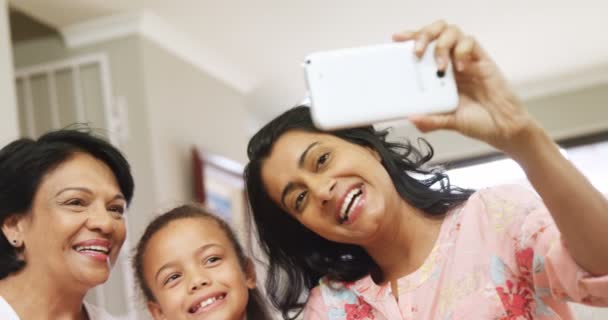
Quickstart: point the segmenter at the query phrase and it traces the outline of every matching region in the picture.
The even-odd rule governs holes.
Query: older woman
[[[0,236],[0,319],[112,319],[107,313],[84,302],[84,298],[88,290],[103,283],[108,279],[111,267],[116,260],[126,235],[124,216],[126,208],[132,199],[134,184],[129,165],[121,153],[109,143],[89,133],[75,130],[60,130],[45,134],[37,140],[21,139],[14,141],[0,150],[0,222],[3,230]]]

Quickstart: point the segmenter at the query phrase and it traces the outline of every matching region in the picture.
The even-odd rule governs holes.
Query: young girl
[[[256,280],[254,266],[251,260],[246,257],[232,230],[224,221],[201,208],[190,205],[183,205],[157,217],[148,225],[136,248],[132,263],[138,283],[147,302],[147,306],[154,319],[227,319],[234,320],[271,319],[256,287]]]

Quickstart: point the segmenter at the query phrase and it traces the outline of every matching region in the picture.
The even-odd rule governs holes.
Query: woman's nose
[[[313,184],[311,191],[316,198],[320,201],[322,205],[324,205],[331,200],[334,196],[334,190],[337,182],[333,179],[329,179],[320,177],[316,179],[312,182]]]
[[[86,222],[88,228],[92,230],[97,230],[104,234],[108,234],[112,232],[114,228],[114,220],[107,211],[106,207],[103,205],[92,206],[92,207]]]

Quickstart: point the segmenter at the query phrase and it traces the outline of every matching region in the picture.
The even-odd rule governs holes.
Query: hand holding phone
[[[458,104],[458,93],[451,64],[442,72],[438,71],[434,56],[434,43],[430,44],[425,53],[420,59],[414,55],[414,40],[405,42],[314,53],[306,57],[304,67],[311,100],[312,117],[318,127],[327,130],[372,124],[377,122],[407,117],[409,115],[452,111]]]

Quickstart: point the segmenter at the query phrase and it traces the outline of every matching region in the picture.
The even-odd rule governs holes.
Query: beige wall
[[[13,74],[13,66],[10,35],[8,16],[8,9],[6,0],[0,0],[0,148],[19,136],[17,116],[17,110]]]
[[[608,84],[604,84],[593,87],[546,97],[531,99],[524,102],[529,110],[549,132],[554,139],[583,135],[603,130],[608,130]],[[394,130],[393,136],[401,138],[405,137],[413,141],[417,137],[425,137],[433,145],[435,152],[434,161],[441,162],[448,160],[459,159],[488,153],[495,150],[480,142],[447,131],[421,134],[412,126],[406,127],[401,126]]]
[[[582,135],[603,130],[608,130],[608,84],[605,84],[579,90],[569,93],[534,99],[527,102],[528,105],[533,115],[540,119],[544,127],[557,139]]]
[[[150,137],[152,152],[151,159],[157,179],[157,199],[161,204],[161,208],[166,208],[185,201],[193,200],[192,174],[190,152],[192,145],[198,145],[207,150],[238,161],[244,162],[247,136],[245,125],[247,114],[242,95],[221,82],[171,54],[153,42],[142,40],[145,88],[150,125]]]
[[[152,214],[180,202],[192,200],[192,186],[190,158],[190,147],[195,144],[211,152],[242,162],[246,160],[245,151],[248,134],[246,130],[248,113],[246,109],[243,96],[235,90],[171,54],[154,43],[138,36],[133,36],[77,50],[67,51],[60,38],[49,38],[18,44],[15,49],[15,64],[18,68],[67,58],[87,53],[104,52],[108,55],[111,67],[113,95],[127,98],[130,136],[123,148],[135,170],[138,190],[143,192],[135,195],[137,204],[145,198],[145,208],[137,206],[137,210],[146,212],[135,219],[133,234],[139,234],[142,227]]]

